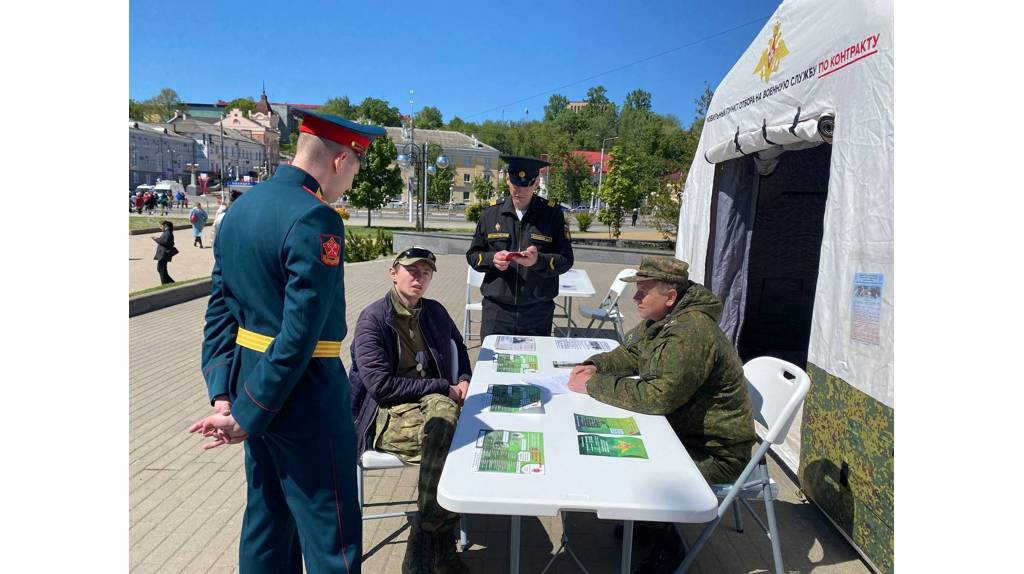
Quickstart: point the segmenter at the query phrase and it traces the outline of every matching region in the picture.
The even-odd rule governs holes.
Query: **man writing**
[[[436,270],[436,258],[430,250],[414,247],[399,253],[389,270],[392,286],[388,293],[362,311],[357,322],[352,352],[353,413],[359,439],[358,455],[369,448],[394,454],[406,462],[420,464],[417,502],[420,518],[410,531],[402,573],[420,572],[460,573],[469,571],[456,553],[454,532],[460,517],[438,506],[437,488],[462,404],[467,394],[471,372],[469,356],[461,335],[445,309],[439,302],[424,297]],[[451,373],[451,341],[455,341],[458,355],[458,373]]]
[[[279,168],[272,179],[255,187],[231,206],[232,215],[220,227],[204,334],[202,369],[215,413],[195,423],[189,430],[214,438],[204,449],[244,441],[248,491],[239,549],[240,573],[302,572],[319,573],[360,572],[361,521],[352,466],[355,455],[355,434],[351,419],[343,414],[350,410],[349,386],[340,355],[341,341],[346,334],[343,253],[344,229],[340,216],[328,205],[350,188],[371,139],[386,133],[382,128],[362,125],[333,116],[297,111],[302,121],[294,162]]]
[[[689,280],[687,263],[669,256],[644,256],[636,275],[623,280],[637,283],[634,299],[643,322],[627,334],[624,345],[609,352],[594,355],[571,372],[569,383],[570,390],[588,394],[602,402],[641,413],[665,416],[708,483],[734,482],[749,461],[755,439],[752,410],[741,362],[734,348],[716,323],[723,309],[722,302],[704,287]],[[658,527],[653,536],[655,547],[637,572],[671,572],[683,558],[680,542],[671,528]]]
[[[481,338],[493,334],[550,336],[555,305],[554,300],[559,291],[558,276],[572,268],[574,261],[571,241],[561,208],[535,195],[540,169],[548,165],[547,161],[521,156],[501,156],[508,166],[507,182],[510,194],[506,201],[495,201],[481,213],[470,248],[466,254],[468,262],[476,271],[486,273],[480,290],[484,297],[482,303]]]

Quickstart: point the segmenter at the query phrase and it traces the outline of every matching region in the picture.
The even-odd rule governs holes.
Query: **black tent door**
[[[765,355],[778,357],[803,367],[806,363],[823,229],[832,146],[823,144],[809,149],[784,152],[768,175],[760,175],[752,157],[740,158],[716,165],[711,238],[709,245],[706,284],[722,299],[726,309],[721,321],[724,330],[733,340],[743,361]],[[762,172],[770,171],[762,164]]]

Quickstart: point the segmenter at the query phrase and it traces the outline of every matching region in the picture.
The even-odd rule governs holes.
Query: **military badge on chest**
[[[332,266],[338,266],[340,263],[342,246],[339,237],[331,234],[321,234],[321,260],[325,265]]]

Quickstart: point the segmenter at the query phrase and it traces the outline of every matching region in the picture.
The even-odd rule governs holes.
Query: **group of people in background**
[[[129,196],[129,211],[140,215],[144,212],[149,215],[153,215],[155,210],[159,207],[161,216],[168,215],[172,209],[176,207],[180,210],[188,209],[189,202],[187,196],[184,192],[179,191],[172,196],[170,192],[166,191],[137,191]]]

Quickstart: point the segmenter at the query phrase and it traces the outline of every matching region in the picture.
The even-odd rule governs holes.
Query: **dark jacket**
[[[174,245],[174,239],[173,230],[164,230],[160,237],[152,239],[157,243],[157,247],[154,260],[162,260],[171,261],[173,256],[177,254],[178,252]]]
[[[561,208],[534,195],[521,223],[517,218],[511,196],[488,207],[481,213],[467,256],[467,262],[477,271],[486,274],[480,291],[484,297],[503,304],[524,306],[553,300],[559,293],[559,275],[573,268],[574,258],[571,241]],[[532,245],[536,246],[538,253],[537,263],[529,268],[511,264],[505,271],[499,271],[493,264],[494,254],[500,251],[524,251]]]
[[[385,296],[366,307],[359,315],[351,348],[352,363],[350,377],[353,419],[356,427],[358,457],[371,446],[378,407],[413,402],[428,394],[437,393],[447,395],[453,379],[451,371],[450,340],[454,340],[458,349],[458,380],[469,380],[472,374],[469,357],[462,336],[446,310],[438,301],[421,298],[422,309],[419,315],[419,326],[435,367],[442,378],[408,378],[396,376],[399,360],[398,335],[394,325],[394,308],[390,290]]]

